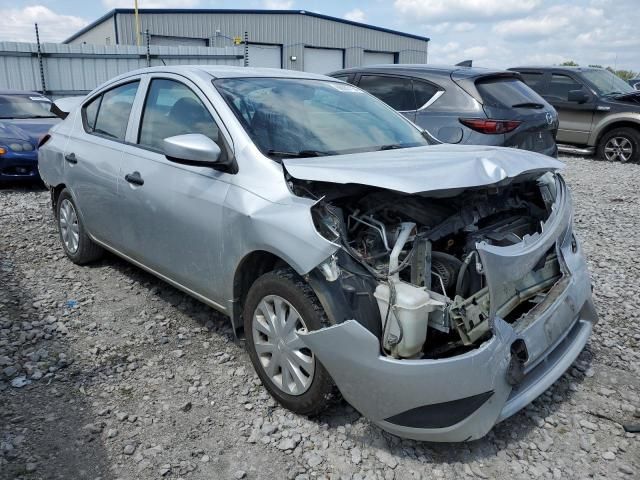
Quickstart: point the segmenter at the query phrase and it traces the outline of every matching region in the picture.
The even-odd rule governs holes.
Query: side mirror
[[[589,99],[589,97],[583,90],[579,89],[577,90],[572,90],[568,92],[567,100],[570,102],[573,102],[581,104],[586,103]]]
[[[222,153],[220,148],[214,141],[202,134],[187,134],[168,137],[163,140],[163,150],[165,155],[168,160],[178,163],[197,166],[203,166],[218,167],[227,165],[229,162],[225,159],[221,159]]]

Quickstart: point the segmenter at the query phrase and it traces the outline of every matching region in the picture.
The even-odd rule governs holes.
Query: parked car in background
[[[48,98],[38,93],[32,92],[0,90],[0,181],[35,180],[39,179],[37,165],[37,150],[39,141],[53,125],[59,121],[56,115],[50,112],[51,102]]]
[[[354,68],[333,72],[330,76],[349,82],[381,99],[442,142],[446,143],[503,146],[533,151],[555,157],[557,153],[555,136],[558,125],[556,113],[550,105],[522,82],[517,74],[498,70],[458,66],[402,65],[382,65]]]
[[[592,67],[546,67],[525,66],[509,69],[520,73],[525,82],[551,104],[558,112],[560,123],[557,138],[562,150],[570,153],[589,154],[596,153],[599,158],[611,161],[632,162],[640,162],[640,93],[622,79],[605,69]]]
[[[628,83],[636,90],[640,91],[640,78],[636,78],[628,80]]]
[[[283,406],[303,415],[320,413],[338,389],[357,410],[397,436],[436,441],[466,441],[484,436],[498,421],[508,418],[542,394],[574,362],[587,341],[596,318],[585,257],[573,232],[571,195],[559,172],[561,161],[532,152],[483,146],[430,144],[418,127],[376,98],[351,85],[322,75],[282,70],[215,66],[181,66],[144,69],[116,77],[87,96],[51,133],[40,149],[40,173],[51,191],[62,247],[70,260],[80,265],[98,259],[104,247],[230,316],[234,329],[243,325],[249,356],[264,386]]]

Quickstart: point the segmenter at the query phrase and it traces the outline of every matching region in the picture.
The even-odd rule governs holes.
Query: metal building
[[[105,15],[64,41],[68,44],[133,45],[148,41],[153,45],[181,45],[223,47],[247,41],[248,66],[283,68],[320,73],[326,73],[343,68],[382,63],[427,63],[428,38],[301,10],[236,10],[214,9],[139,9],[139,26],[140,36],[138,40],[134,9],[115,9]]]

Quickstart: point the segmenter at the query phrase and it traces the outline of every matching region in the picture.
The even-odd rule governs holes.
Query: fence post
[[[248,67],[249,65],[249,61],[248,42],[248,32],[244,31],[244,67]]]
[[[149,30],[147,29],[145,30],[146,44],[146,57],[147,67],[151,67],[150,50],[150,37]]]
[[[42,88],[41,92],[44,96],[46,93],[46,85],[44,72],[42,56],[38,25],[39,24],[35,23],[35,29],[37,45],[37,57],[39,65],[41,84],[41,88]]]

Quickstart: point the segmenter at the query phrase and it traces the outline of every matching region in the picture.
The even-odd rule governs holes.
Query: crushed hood
[[[526,173],[554,171],[564,168],[563,163],[550,157],[527,151],[498,147],[454,145],[440,145],[332,156],[282,160],[287,172],[296,179],[345,184],[353,183],[373,186],[411,194],[420,192],[475,187],[496,184]]]

